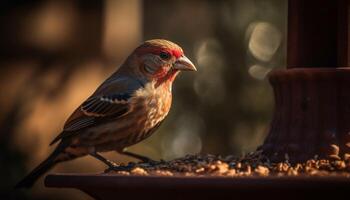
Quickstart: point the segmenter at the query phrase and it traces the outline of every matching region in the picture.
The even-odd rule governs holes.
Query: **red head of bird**
[[[174,43],[166,40],[160,39],[154,39],[146,41],[134,50],[134,51],[129,57],[126,62],[119,70],[120,72],[124,71],[130,75],[131,74],[139,78],[144,78],[148,81],[155,81],[157,86],[163,83],[172,83],[175,78],[180,71],[196,71],[194,64],[185,56],[183,51],[181,47]]]

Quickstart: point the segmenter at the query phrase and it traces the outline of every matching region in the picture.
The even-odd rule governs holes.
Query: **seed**
[[[229,165],[225,163],[223,163],[218,165],[217,164],[218,171],[221,175],[222,174],[228,171],[229,167]]]
[[[289,169],[287,173],[287,175],[292,176],[297,176],[298,175],[298,171],[294,169],[290,168]]]
[[[228,170],[228,171],[226,175],[229,176],[235,176],[236,174],[236,170],[235,169],[232,169]]]
[[[156,170],[156,174],[162,176],[173,176],[173,173],[167,170]]]
[[[319,171],[315,169],[311,169],[307,172],[311,175],[316,175],[320,172]]]
[[[209,170],[212,171],[216,170],[216,165],[209,165]]]
[[[337,161],[339,160],[335,161],[335,163],[334,163],[336,168],[339,169],[345,169],[346,167],[346,165],[344,161]]]
[[[280,172],[286,172],[288,170],[289,166],[287,163],[278,163],[277,166],[277,170]]]
[[[330,154],[333,155],[338,155],[339,153],[339,146],[335,145],[336,144],[332,144],[330,145],[331,149],[329,150],[331,150]]]
[[[236,166],[237,170],[238,169],[242,168],[242,165],[239,161]]]
[[[147,170],[146,172],[143,168],[137,167],[131,170],[132,175],[133,174],[138,175],[148,175]]]
[[[252,166],[248,165],[246,171],[247,174],[250,175],[252,170],[251,171],[251,167]]]
[[[316,161],[313,159],[308,160],[306,161],[306,165],[310,167],[315,167],[316,165]]]
[[[269,174],[269,169],[266,167],[260,165],[254,170],[258,175],[263,176],[268,176]]]
[[[313,170],[313,168],[308,166],[305,166],[305,170],[307,173]]]
[[[299,163],[297,163],[294,168],[294,169],[298,171],[302,169],[303,168],[301,164]]]
[[[204,172],[206,170],[202,167],[198,169],[194,172],[199,173]]]
[[[276,167],[278,172],[279,170],[280,172],[284,170],[282,170],[283,168],[283,163],[278,163]]]
[[[346,161],[350,160],[350,154],[346,153],[344,155],[344,160]]]
[[[117,171],[117,174],[124,175],[130,175],[130,173],[126,171]]]
[[[187,172],[183,175],[188,176],[194,176],[194,174],[190,172]]]

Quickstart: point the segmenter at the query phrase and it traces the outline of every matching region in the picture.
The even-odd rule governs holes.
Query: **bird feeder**
[[[286,155],[294,162],[306,160],[315,156],[336,158],[350,152],[350,88],[349,51],[349,2],[345,0],[333,1],[307,1],[298,0],[289,2],[288,25],[288,44],[287,69],[274,71],[268,76],[274,91],[275,103],[274,115],[269,132],[264,144],[260,147],[269,158],[276,161],[285,159]]]

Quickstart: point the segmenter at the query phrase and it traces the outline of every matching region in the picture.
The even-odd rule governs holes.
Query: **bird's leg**
[[[125,150],[127,149],[122,149],[124,150],[118,151],[118,153],[132,157],[142,161],[142,162],[147,163],[154,163],[158,162],[145,156],[134,153],[127,151]]]
[[[101,155],[96,152],[92,153],[90,153],[90,155],[97,159],[105,164],[110,168],[112,168],[118,166],[117,164],[112,161],[109,160],[105,158]]]
[[[90,155],[106,164],[109,167],[103,172],[107,173],[111,171],[126,171],[133,167],[132,165],[124,166],[119,165],[105,158],[96,152],[92,153],[90,153]]]

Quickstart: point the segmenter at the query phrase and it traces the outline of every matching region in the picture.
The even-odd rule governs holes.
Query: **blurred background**
[[[191,1],[181,0],[175,1],[153,0],[107,0],[103,1],[81,0],[43,0],[37,1],[15,0],[6,0],[1,2],[0,29],[0,112],[0,199],[91,199],[80,191],[64,189],[48,189],[43,186],[43,178],[29,191],[13,191],[12,186],[41,161],[54,149],[47,145],[61,130],[65,121],[72,111],[93,92],[100,83],[119,66],[135,47],[145,40],[155,38],[169,39],[182,46],[186,54],[197,65],[198,73],[182,73],[175,81],[173,106],[168,117],[157,132],[147,140],[129,148],[130,151],[146,155],[156,159],[173,159],[187,154],[206,153],[224,155],[241,155],[253,150],[262,143],[267,131],[273,108],[273,99],[272,90],[265,76],[273,68],[284,68],[286,59],[286,40],[287,0],[228,0],[224,1],[196,0]],[[89,156],[59,165],[49,173],[59,172],[80,173],[99,173],[106,167],[102,164]],[[112,152],[103,155],[117,162],[136,161]]]

